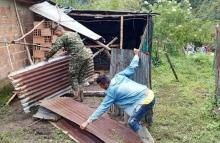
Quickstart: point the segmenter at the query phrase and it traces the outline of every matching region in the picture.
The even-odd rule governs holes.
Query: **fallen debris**
[[[32,116],[35,118],[47,120],[54,121],[58,121],[61,117],[58,115],[52,112],[45,108],[41,107],[39,107],[38,111]]]
[[[107,116],[104,116],[88,126],[86,130],[87,131],[99,138],[103,141],[107,143],[114,143],[116,142],[116,138],[115,138],[117,135],[117,139],[124,143],[141,143],[139,136],[130,129],[111,119]],[[92,109],[85,105],[81,103],[75,101],[70,98],[64,97],[58,97],[53,99],[43,100],[40,104],[40,106],[42,106],[58,114],[64,118],[70,121],[79,125],[85,121],[93,112],[93,109]]]

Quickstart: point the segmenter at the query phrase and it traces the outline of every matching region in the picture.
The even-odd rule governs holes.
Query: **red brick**
[[[13,5],[10,7],[0,7],[0,41],[3,41],[4,38],[7,38],[8,43],[9,42],[22,36],[21,35],[21,34],[17,19]],[[26,52],[23,45],[22,46],[15,44],[17,45],[11,45],[9,49],[10,50],[10,54],[14,63],[17,69],[26,65],[26,58],[27,60]],[[11,67],[9,61],[8,53],[6,48],[4,47],[5,48],[0,48],[0,79],[4,78],[2,77],[7,77],[8,72],[11,71]],[[28,5],[27,7],[23,6],[25,7],[19,8],[19,12],[24,30],[26,32],[27,32],[33,28],[33,14],[32,12],[28,10]],[[28,43],[32,43],[32,36],[27,36],[27,41]],[[5,45],[4,44],[0,44],[0,47]]]

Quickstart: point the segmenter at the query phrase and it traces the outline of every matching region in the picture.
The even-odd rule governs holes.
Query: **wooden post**
[[[123,40],[124,26],[124,16],[121,16],[120,25],[120,49],[123,49]]]
[[[219,23],[216,27],[216,37],[217,45],[215,53],[215,57],[216,73],[216,97],[215,97],[218,108],[220,105],[220,28]]]
[[[24,35],[24,31],[21,23],[20,18],[17,7],[16,0],[14,0],[14,5],[16,14],[20,29],[22,36]],[[29,46],[25,45],[25,48],[27,52],[28,59],[31,65],[33,65],[34,64],[31,58],[30,52],[28,47]],[[24,37],[24,43],[26,43],[26,39]]]
[[[179,81],[178,77],[174,68],[171,61],[169,56],[167,52],[165,50],[165,55],[170,66],[170,68],[171,68],[174,75],[177,81]]]

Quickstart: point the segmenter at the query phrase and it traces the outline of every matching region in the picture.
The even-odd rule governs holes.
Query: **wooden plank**
[[[133,51],[134,50],[120,49],[112,49],[111,55],[112,53],[111,61],[110,72],[110,76],[111,78],[115,76],[114,75],[123,70],[129,65],[134,56]],[[140,57],[140,61],[139,66],[136,73],[134,75],[133,80],[141,84],[143,84],[147,86],[149,86],[149,56],[142,53],[141,53]]]
[[[129,143],[141,143],[139,136],[129,128],[128,128],[121,124],[111,119],[107,116],[104,116],[89,125],[88,126],[85,130],[91,133],[103,141],[107,143],[114,143],[118,142]],[[83,104],[75,101],[71,98],[63,97],[58,97],[60,98],[56,98],[48,100],[43,100],[40,104],[40,106],[42,106],[58,114],[64,118],[69,120],[79,125],[81,124],[88,119],[88,117],[92,114],[94,110]]]
[[[120,27],[120,49],[123,49],[123,40],[124,26],[124,18],[125,17],[121,16]]]
[[[217,46],[215,55],[216,73],[216,98],[217,106],[220,106],[220,28],[219,24],[216,28],[216,36]]]

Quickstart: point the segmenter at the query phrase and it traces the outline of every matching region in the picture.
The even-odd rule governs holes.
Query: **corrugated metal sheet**
[[[86,130],[88,131],[99,138],[103,141],[107,143],[123,142],[124,143],[141,143],[140,139],[137,134],[133,132],[130,128],[128,128],[121,124],[113,120],[106,116],[105,116],[92,123],[88,126]],[[86,121],[89,116],[93,113],[93,109],[92,109],[85,105],[81,103],[75,101],[70,98],[64,97],[60,97],[56,98],[47,100],[43,100],[40,104],[40,106],[42,106],[58,114],[64,118],[69,120],[79,125],[85,121]]]
[[[47,2],[41,2],[43,3],[36,4],[30,7],[30,11],[31,10],[36,13],[45,17],[60,24],[81,34],[94,40],[97,40],[101,38],[101,36],[95,33],[84,26],[67,15],[61,10],[57,7]]]
[[[35,65],[33,65],[12,73],[9,76],[9,78],[14,87],[16,93],[17,93],[18,97],[20,100],[24,110],[26,113],[29,112],[31,107],[36,105],[39,101],[46,98],[50,98],[63,95],[67,93],[70,93],[71,89],[69,81],[69,74],[68,70],[70,57],[68,56],[62,56],[64,57],[59,57],[52,59],[47,62],[42,62]]]
[[[84,130],[81,130],[79,126],[79,125],[76,124],[66,119],[63,118],[57,122],[52,122],[52,124],[61,129],[64,133],[68,133],[68,134],[70,137],[71,138],[75,141],[81,143],[104,143],[104,142],[95,136],[88,132]]]

